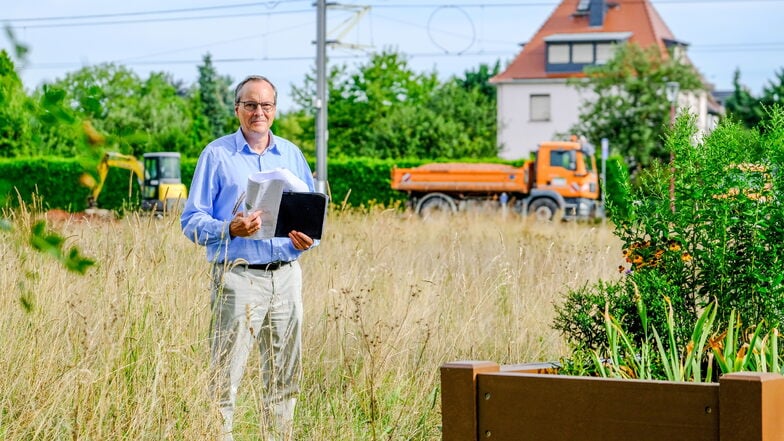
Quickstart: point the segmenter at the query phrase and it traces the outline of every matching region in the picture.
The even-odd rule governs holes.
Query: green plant
[[[735,311],[730,312],[730,322],[724,331],[717,335],[716,319],[718,310],[717,302],[711,302],[702,310],[693,326],[690,339],[681,346],[675,339],[675,325],[673,309],[669,299],[665,298],[667,322],[662,337],[654,326],[649,323],[646,305],[638,295],[637,302],[638,318],[644,329],[644,338],[639,342],[635,341],[616,317],[609,313],[609,307],[604,308],[604,340],[597,348],[590,350],[578,350],[562,360],[561,373],[632,379],[702,382],[715,381],[714,372],[725,374],[744,371],[784,373],[784,354],[779,353],[779,333],[776,327],[766,327],[763,323],[745,330]]]
[[[720,370],[722,374],[745,371],[784,373],[782,366],[782,356],[779,352],[779,334],[776,327],[766,328],[763,323],[751,329],[743,329],[741,321],[734,311],[730,315],[730,320],[726,330],[719,335],[714,337],[710,342],[710,347]]]
[[[622,241],[626,264],[618,269],[625,274],[619,279],[568,292],[563,307],[558,310],[555,325],[575,348],[594,346],[595,338],[584,343],[579,339],[585,335],[597,336],[605,326],[599,314],[587,318],[581,311],[602,309],[609,300],[609,312],[624,324],[631,340],[640,344],[645,338],[643,327],[630,325],[629,320],[636,316],[633,298],[636,289],[648,308],[650,321],[656,329],[669,329],[677,346],[684,347],[691,337],[692,325],[714,299],[718,303],[716,322],[723,327],[730,322],[729,311],[736,311],[738,317],[745,323],[780,323],[784,317],[784,276],[780,270],[784,255],[784,208],[784,174],[779,172],[784,164],[784,109],[772,107],[768,125],[763,132],[750,131],[729,120],[722,121],[714,131],[698,142],[693,116],[682,114],[664,142],[674,158],[671,164],[658,163],[639,177],[639,187],[625,186],[628,210],[614,216],[615,233]],[[668,308],[662,307],[665,298],[669,299]],[[590,302],[585,305],[575,306],[582,301]]]

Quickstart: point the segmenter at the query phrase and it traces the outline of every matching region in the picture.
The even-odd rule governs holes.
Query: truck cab
[[[598,176],[594,153],[590,146],[574,142],[545,142],[540,144],[531,167],[533,177],[530,196],[521,202],[525,213],[532,214],[539,218],[552,218],[559,209],[565,219],[591,217],[596,213],[599,196]]]

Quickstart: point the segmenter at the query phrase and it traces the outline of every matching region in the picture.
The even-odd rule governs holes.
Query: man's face
[[[250,81],[243,86],[240,92],[239,97],[240,102],[235,105],[235,112],[238,117],[243,133],[262,135],[262,136],[267,134],[274,120],[276,110],[275,105],[275,95],[274,90],[270,84],[264,81]],[[267,111],[263,110],[264,107],[268,107],[272,105]]]

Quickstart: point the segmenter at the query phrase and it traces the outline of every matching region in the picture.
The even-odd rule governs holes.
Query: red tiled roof
[[[545,45],[544,38],[556,34],[587,33],[631,32],[632,34],[628,41],[643,47],[658,45],[665,56],[669,56],[663,40],[675,40],[673,35],[649,0],[613,0],[606,2],[614,6],[607,9],[603,25],[594,27],[589,26],[589,15],[575,16],[579,0],[563,0],[505,71],[494,77],[491,82],[502,82],[515,79],[561,78],[583,76],[583,73],[546,73]]]

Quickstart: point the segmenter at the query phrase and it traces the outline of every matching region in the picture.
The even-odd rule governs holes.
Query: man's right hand
[[[230,235],[233,237],[247,237],[257,232],[261,226],[261,211],[255,211],[247,214],[240,212],[239,211],[230,223],[229,228]]]

